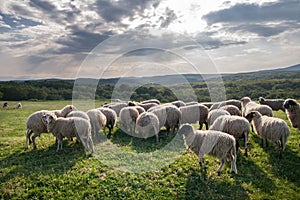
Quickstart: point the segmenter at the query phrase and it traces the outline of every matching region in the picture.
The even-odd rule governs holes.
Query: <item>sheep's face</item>
[[[254,118],[259,118],[260,116],[258,112],[257,111],[253,111],[251,112],[248,114],[247,114],[245,118],[249,121],[249,124],[253,119]]]
[[[47,114],[43,116],[42,119],[44,123],[45,123],[47,127],[47,131],[50,132],[49,129],[49,125],[53,124],[55,122],[56,118],[56,116],[55,115]]]
[[[297,105],[297,102],[295,100],[291,99],[287,99],[284,103],[283,105],[285,109],[288,109],[292,107],[293,106]]]

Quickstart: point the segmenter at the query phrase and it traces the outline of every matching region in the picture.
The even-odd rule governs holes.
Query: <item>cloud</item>
[[[261,5],[255,4],[237,4],[229,8],[211,12],[204,16],[203,15],[203,19],[206,20],[207,24],[211,27],[217,24],[223,24],[221,29],[229,32],[247,32],[254,33],[260,36],[267,37],[277,35],[288,30],[292,29],[296,29],[300,28],[299,22],[300,16],[299,8],[300,2],[296,0],[291,0],[289,1],[281,1],[273,3],[265,3]]]

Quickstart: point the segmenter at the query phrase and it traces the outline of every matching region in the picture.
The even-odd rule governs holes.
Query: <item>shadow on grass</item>
[[[54,144],[45,149],[29,149],[19,148],[13,153],[5,157],[0,160],[0,182],[3,183],[7,181],[16,177],[23,176],[34,176],[37,174],[43,174],[47,175],[52,174],[64,174],[69,170],[79,161],[86,158],[81,144],[76,144],[75,142],[65,141],[63,143],[63,150],[57,154],[56,149],[56,144]]]

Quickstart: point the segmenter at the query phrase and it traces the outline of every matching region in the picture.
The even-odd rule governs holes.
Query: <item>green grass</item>
[[[208,156],[204,157],[209,167],[206,174],[200,172],[197,157],[190,152],[186,151],[158,170],[138,173],[133,173],[116,170],[122,167],[109,152],[100,152],[108,158],[105,162],[96,155],[92,157],[86,157],[80,144],[64,140],[62,153],[56,153],[55,138],[50,134],[43,134],[35,140],[39,149],[25,149],[25,134],[26,130],[25,123],[27,118],[32,112],[43,109],[58,109],[72,102],[64,101],[50,101],[48,102],[22,102],[23,110],[10,109],[6,110],[0,108],[0,199],[300,199],[300,145],[300,135],[299,130],[292,128],[283,159],[278,159],[278,148],[274,145],[270,145],[268,149],[261,147],[260,139],[254,133],[250,133],[249,157],[243,156],[243,143],[238,155],[237,167],[238,175],[229,174],[230,167],[229,163],[225,166],[221,176],[217,175],[218,162],[216,158]],[[111,140],[112,144],[129,154],[121,154],[134,169],[134,165],[139,165],[138,161],[134,160],[130,163],[130,158],[134,158],[139,153],[147,155],[152,154],[161,149],[175,137],[162,131],[161,141],[156,145],[154,137],[146,140],[128,136],[120,130],[116,129]],[[274,115],[287,121],[290,126],[283,112],[279,111]],[[9,102],[10,105],[14,105],[18,102]],[[152,159],[145,162],[151,165]],[[156,165],[156,159],[152,165]],[[146,167],[142,165],[138,167]]]

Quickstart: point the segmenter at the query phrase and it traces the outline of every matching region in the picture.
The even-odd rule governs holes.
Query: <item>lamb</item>
[[[259,103],[262,105],[267,105],[271,107],[272,109],[272,110],[276,111],[281,110],[284,112],[285,112],[285,110],[283,106],[283,104],[285,100],[283,99],[264,99],[263,97],[259,97]]]
[[[70,139],[76,136],[78,141],[81,141],[84,147],[86,152],[91,151],[91,153],[94,153],[94,145],[92,140],[91,131],[91,126],[89,121],[85,119],[77,117],[72,117],[68,118],[58,117],[55,114],[51,113],[47,113],[47,114],[43,116],[43,118],[46,123],[48,132],[52,132],[53,135],[56,136],[57,140],[57,152],[61,149],[62,151],[62,140],[65,136],[66,137]]]
[[[233,105],[237,107],[241,110],[241,101],[233,99],[228,100],[214,103],[210,108],[210,110],[216,109],[226,105]]]
[[[236,142],[234,137],[228,134],[219,131],[209,130],[203,131],[199,130],[195,130],[190,124],[184,124],[179,128],[178,133],[184,137],[185,146],[192,150],[199,158],[200,162],[199,163],[201,169],[203,164],[205,171],[206,169],[206,165],[204,161],[204,155],[206,154],[217,157],[220,161],[220,165],[217,172],[219,176],[228,157],[231,162],[231,172],[237,173],[236,162],[237,157],[236,150]]]
[[[117,119],[117,113],[113,110],[109,108],[101,107],[100,108],[96,108],[100,111],[105,115],[106,119],[106,123],[105,128],[106,126],[109,130],[108,136],[106,137],[110,138],[112,134],[113,130],[116,125]]]
[[[87,115],[88,115],[91,126],[92,137],[94,141],[96,139],[97,135],[102,128],[105,127],[106,123],[106,117],[100,110],[96,109],[92,109],[87,111]]]
[[[145,112],[138,116],[138,117],[136,121],[136,129],[139,135],[140,133],[142,137],[146,139],[154,135],[156,136],[156,142],[160,141],[159,140],[158,135],[160,129],[159,126],[159,121],[157,117],[154,113],[149,112]]]
[[[284,103],[284,107],[288,118],[290,122],[294,128],[298,128],[300,131],[300,104],[294,99],[286,99]]]
[[[279,158],[282,158],[285,148],[287,140],[290,134],[290,131],[285,121],[281,119],[272,117],[264,116],[260,113],[257,111],[251,111],[246,117],[250,122],[253,121],[253,125],[256,133],[262,140],[262,147],[263,145],[263,141],[264,139],[268,148],[268,144],[267,140],[271,140],[274,143],[278,145],[280,149],[280,153]]]
[[[207,121],[209,126],[210,127],[219,116],[225,115],[229,115],[231,114],[227,111],[222,109],[216,109],[209,111],[209,112]]]
[[[150,103],[155,103],[159,105],[160,104],[161,104],[159,100],[155,99],[148,99],[150,100],[146,100],[139,103],[143,104]]]
[[[22,109],[22,104],[20,102],[16,105],[16,109]]]
[[[74,110],[77,110],[75,106],[71,105],[68,105],[63,108],[64,109],[59,110],[55,110],[51,111],[43,110],[32,113],[28,118],[26,124],[27,129],[26,136],[26,148],[28,148],[29,144],[33,143],[33,148],[36,149],[37,147],[35,141],[35,139],[38,135],[39,137],[41,133],[48,133],[46,126],[46,125],[42,120],[42,116],[50,112],[54,113],[57,117],[66,117],[66,115],[70,112]],[[33,132],[34,134],[30,139],[30,137]]]
[[[129,106],[131,107],[125,107],[121,109],[119,119],[120,126],[122,127],[124,131],[129,134],[132,135],[134,134],[135,130],[136,121],[139,115],[139,113],[137,109],[133,107]],[[129,130],[129,133],[128,132]]]
[[[239,145],[238,141],[240,138],[244,138],[245,144],[245,156],[248,156],[248,136],[250,132],[250,125],[247,119],[243,118],[245,117],[226,115],[222,115],[224,116],[220,116],[217,118],[209,129],[210,130],[214,130],[221,131],[227,133],[231,135],[236,139],[237,149],[238,151]]]
[[[236,106],[232,105],[231,105],[226,105],[219,108],[227,111],[231,114],[229,115],[232,115],[242,116],[240,109]]]
[[[199,121],[199,130],[201,130],[203,126],[204,123],[206,127],[206,131],[208,129],[207,118],[209,111],[207,107],[201,104],[193,104],[195,105],[184,106],[179,108],[181,112],[181,124],[186,123],[197,123],[195,122]]]
[[[257,111],[261,113],[262,115],[266,115],[270,117],[273,117],[273,113],[271,108],[270,107],[266,105],[262,105],[258,104],[253,101],[248,97],[244,97],[241,99],[242,105],[242,116],[244,117],[248,115],[251,111]]]

